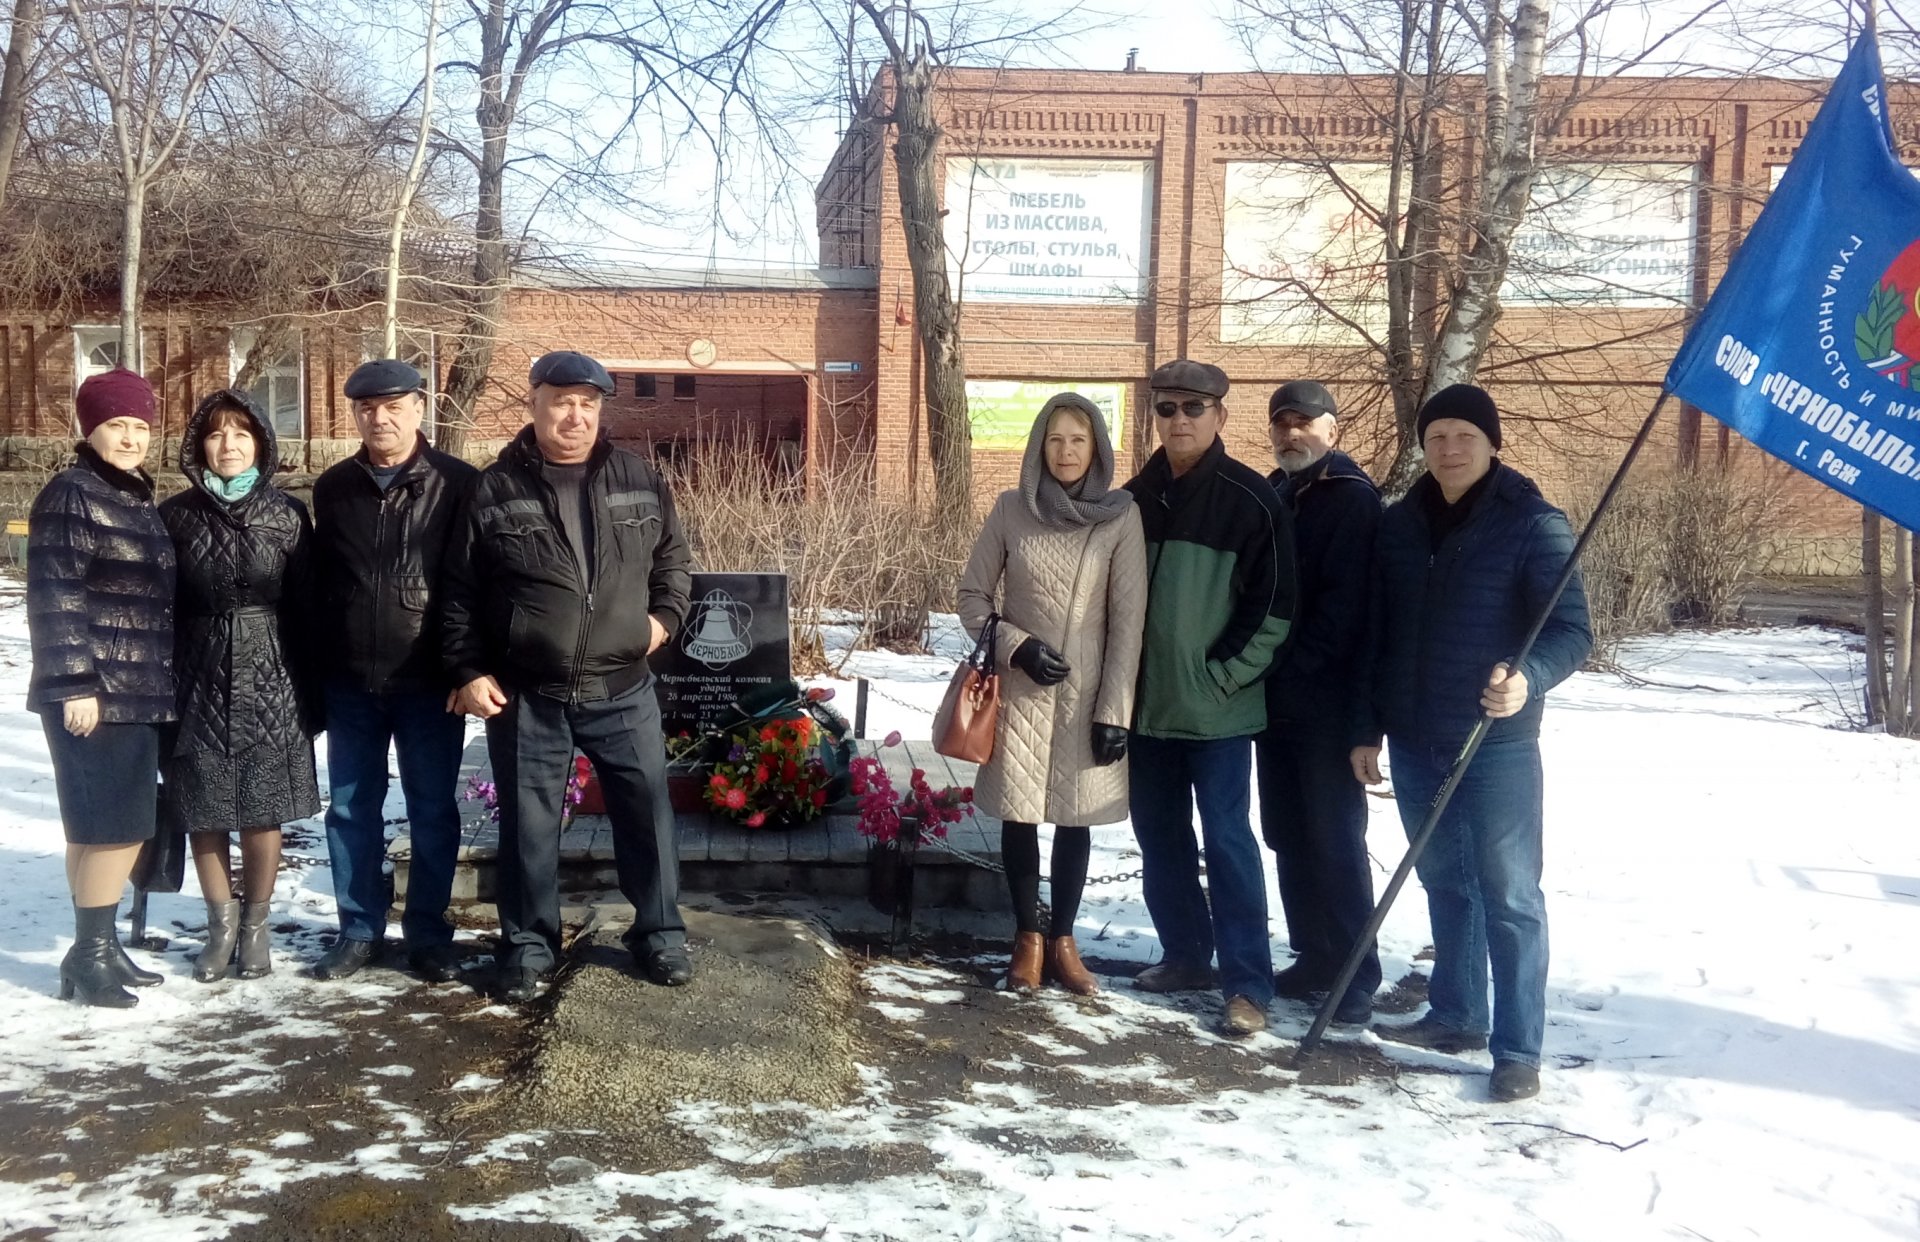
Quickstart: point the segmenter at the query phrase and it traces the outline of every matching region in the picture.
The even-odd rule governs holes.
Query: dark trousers
[[[447,918],[461,834],[457,784],[465,733],[465,716],[447,712],[444,693],[432,691],[375,693],[340,680],[326,688],[328,765],[331,800],[324,820],[342,937],[375,943],[384,937],[392,891],[388,874],[384,806],[389,787],[388,747],[395,751],[407,812],[411,851],[408,887],[402,925],[405,942],[413,949],[452,942],[454,930]]]
[[[557,878],[561,813],[567,778],[575,747],[590,760],[600,781],[611,827],[619,888],[636,913],[626,944],[637,953],[684,945],[686,931],[678,906],[678,859],[673,817],[666,782],[664,743],[655,679],[651,675],[612,698],[572,704],[534,692],[513,694],[505,711],[487,722],[488,749],[497,790],[500,828],[497,902],[501,921],[502,961],[542,971],[555,964],[560,948],[560,911]]]
[[[1366,846],[1367,811],[1364,788],[1353,776],[1347,742],[1336,735],[1284,735],[1269,731],[1257,739],[1256,756],[1263,839],[1276,856],[1279,891],[1291,943],[1303,972],[1330,985],[1365,926],[1373,908],[1372,878]],[[1350,990],[1371,996],[1381,982],[1382,973],[1376,948],[1372,943]]]

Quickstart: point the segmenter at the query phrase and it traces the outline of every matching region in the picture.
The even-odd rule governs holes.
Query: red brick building
[[[1152,449],[1144,380],[1157,364],[1184,355],[1220,363],[1234,379],[1228,442],[1245,459],[1264,464],[1264,399],[1272,385],[1305,375],[1330,381],[1344,404],[1349,443],[1364,460],[1390,451],[1391,428],[1375,353],[1285,292],[1281,277],[1336,263],[1352,214],[1326,204],[1329,167],[1363,190],[1387,148],[1364,81],[1237,74],[951,70],[943,77],[948,241],[960,290],[982,496],[1011,481],[1030,414],[1056,385],[1085,390],[1117,417],[1132,462]],[[527,274],[514,292],[470,453],[481,456],[521,424],[526,359],[550,347],[577,347],[603,359],[621,384],[607,417],[616,438],[669,455],[702,436],[749,436],[790,465],[870,453],[882,489],[927,493],[924,409],[896,172],[887,133],[856,128],[842,143],[816,186],[821,265],[814,271],[691,275],[642,270]],[[1525,230],[1517,250],[1534,266],[1511,284],[1484,380],[1512,413],[1509,456],[1554,487],[1611,459],[1655,395],[1689,307],[1700,305],[1816,109],[1823,83],[1671,79],[1612,82],[1591,92],[1546,141],[1545,224]],[[63,325],[18,309],[0,315],[0,433],[13,448],[63,441],[78,377],[109,362],[106,322]],[[338,386],[368,349],[358,318],[316,316],[262,389],[298,462],[318,466],[346,449],[353,431]],[[246,341],[210,308],[151,307],[145,357],[175,426],[198,394],[229,382]],[[1655,462],[1741,461],[1746,452],[1712,421],[1683,410],[1667,421]],[[1858,514],[1797,479],[1808,522],[1834,536],[1837,561]],[[1375,311],[1363,247],[1346,256],[1347,308],[1363,329]],[[1476,136],[1440,126],[1448,169],[1434,193],[1456,193]],[[418,332],[411,352],[442,373],[449,353],[444,336]],[[1900,124],[1902,142],[1920,146],[1920,126]],[[1919,101],[1894,99],[1896,119]]]

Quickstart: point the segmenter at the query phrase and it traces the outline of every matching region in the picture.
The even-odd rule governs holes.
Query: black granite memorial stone
[[[692,577],[692,606],[685,624],[649,661],[657,677],[664,728],[669,738],[685,731],[698,735],[733,719],[732,705],[743,695],[791,678],[788,581],[784,574],[694,573]]]

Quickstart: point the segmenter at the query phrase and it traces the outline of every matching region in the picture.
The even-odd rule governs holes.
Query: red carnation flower
[[[747,801],[747,793],[742,789],[734,788],[728,790],[724,797],[724,803],[728,809],[735,810],[743,809]]]

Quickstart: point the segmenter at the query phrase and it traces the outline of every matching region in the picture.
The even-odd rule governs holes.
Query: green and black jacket
[[[1228,456],[1217,438],[1197,465],[1176,480],[1161,449],[1126,487],[1136,498],[1148,547],[1149,599],[1133,730],[1155,738],[1204,740],[1251,736],[1266,727],[1263,682],[1289,632],[1296,604],[1291,518],[1274,490],[1258,472]]]

